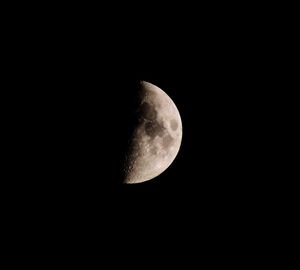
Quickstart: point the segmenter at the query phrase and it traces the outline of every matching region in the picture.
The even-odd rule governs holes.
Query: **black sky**
[[[24,198],[24,210],[28,209],[37,218],[69,224],[85,224],[94,230],[99,227],[104,235],[112,230],[112,236],[128,241],[135,237],[137,241],[151,241],[152,233],[163,233],[171,243],[177,238],[186,241],[198,235],[206,240],[224,238],[228,242],[231,234],[238,235],[239,231],[247,232],[248,237],[255,237],[255,228],[268,212],[268,196],[270,181],[266,172],[261,172],[267,162],[266,158],[268,137],[263,133],[269,118],[261,113],[269,101],[270,91],[267,86],[272,75],[266,65],[274,62],[269,44],[264,41],[265,30],[255,26],[240,13],[235,18],[213,8],[208,15],[204,10],[192,15],[183,24],[180,15],[174,13],[175,20],[164,20],[157,15],[154,20],[141,13],[144,24],[137,26],[137,20],[122,20],[112,23],[93,15],[85,23],[79,20],[44,24],[34,22],[32,27],[28,27],[18,35],[21,50],[16,47],[14,56],[21,63],[15,66],[23,76],[17,78],[24,91],[17,95],[21,103],[26,99],[26,114],[19,114],[20,122],[26,123],[20,129],[26,150],[21,159],[26,161],[22,173],[30,180],[17,182],[18,191]],[[176,104],[182,118],[183,132],[182,144],[176,159],[166,171],[151,181],[136,185],[122,185],[120,171],[132,122],[137,86],[141,79],[156,85],[166,92]]]
[[[211,207],[229,205],[249,196],[254,187],[251,168],[255,162],[250,153],[255,147],[255,133],[251,127],[259,104],[263,98],[259,84],[262,61],[258,62],[258,50],[247,41],[246,26],[242,26],[213,22],[207,26],[198,28],[167,27],[155,32],[146,30],[127,31],[120,25],[117,31],[114,27],[102,36],[93,34],[93,30],[66,31],[61,26],[52,39],[45,35],[39,36],[40,46],[27,47],[37,55],[27,68],[35,78],[33,87],[40,90],[31,94],[41,112],[39,122],[44,127],[39,130],[42,136],[38,137],[44,150],[39,151],[49,151],[48,162],[44,162],[41,167],[44,171],[41,175],[50,181],[51,190],[61,190],[59,196],[95,200],[109,196],[119,196],[126,201],[137,196],[151,205],[154,196],[158,205],[168,200],[178,205],[185,200],[190,201],[187,205],[207,204]],[[173,99],[181,115],[183,124],[183,137],[181,149],[176,159],[169,169],[151,182],[135,186],[121,186],[120,168],[130,127],[136,96],[136,87],[141,79],[154,84],[161,88]],[[234,207],[240,207],[241,203],[236,203]],[[26,38],[34,38],[34,34]]]
[[[105,206],[107,197],[115,197],[120,207],[135,202],[134,207],[144,212],[143,207],[153,207],[159,212],[169,205],[169,211],[177,211],[179,206],[195,209],[203,207],[203,211],[210,209],[216,211],[225,208],[236,213],[249,207],[251,194],[259,188],[252,170],[255,163],[252,154],[254,145],[251,117],[255,116],[255,110],[252,106],[252,101],[260,96],[253,87],[255,68],[250,64],[245,64],[253,61],[243,47],[237,48],[232,45],[222,45],[220,50],[219,41],[202,39],[183,45],[176,44],[170,41],[156,46],[151,43],[141,47],[137,46],[127,52],[117,50],[108,51],[113,57],[101,58],[107,52],[102,50],[100,56],[93,59],[94,54],[90,55],[87,62],[82,59],[65,74],[63,81],[72,81],[72,87],[66,87],[58,93],[65,119],[58,115],[66,132],[65,145],[69,160],[61,166],[66,175],[62,182],[67,192],[70,186],[85,199],[98,201],[99,198]],[[136,96],[137,85],[140,80],[149,81],[162,89],[173,99],[181,115],[183,124],[183,137],[181,149],[174,163],[162,174],[152,181],[134,186],[121,186],[120,169],[132,119]],[[144,40],[138,40],[143,44]]]

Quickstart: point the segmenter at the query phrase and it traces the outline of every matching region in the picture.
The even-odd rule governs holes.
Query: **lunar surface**
[[[138,123],[134,130],[129,151],[125,163],[125,176],[124,183],[131,184],[144,182],[150,180],[159,175],[169,167],[174,160],[180,148],[182,137],[182,124],[179,112],[176,106],[169,96],[162,90],[153,84],[143,81],[141,83],[139,107],[137,112],[138,116]]]

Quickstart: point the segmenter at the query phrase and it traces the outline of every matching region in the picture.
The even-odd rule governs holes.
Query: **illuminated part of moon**
[[[182,137],[182,124],[179,112],[176,106],[169,96],[162,90],[153,84],[143,81],[141,84],[141,97],[138,112],[139,120],[132,137],[130,151],[126,157],[125,172],[125,178],[124,183],[131,184],[144,182],[150,180],[159,175],[169,167],[174,160],[180,148]]]

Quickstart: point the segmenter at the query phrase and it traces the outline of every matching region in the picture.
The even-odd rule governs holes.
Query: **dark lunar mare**
[[[153,140],[156,136],[162,137],[163,136],[165,131],[165,127],[164,127],[163,123],[159,122],[156,120],[154,121],[153,121],[145,123],[145,130],[146,134],[150,136]]]
[[[141,124],[144,124],[146,134],[150,136],[152,140],[153,139],[157,136],[158,136],[162,137],[164,133],[165,129],[164,124],[160,121],[158,121],[157,116],[158,114],[155,108],[155,106],[149,103],[144,101],[139,108],[137,112],[137,116],[139,120],[138,122]]]
[[[157,117],[157,111],[156,111],[154,106],[153,106],[147,102],[143,102],[138,110],[138,114],[142,117],[146,119],[152,121],[150,120],[155,120]]]

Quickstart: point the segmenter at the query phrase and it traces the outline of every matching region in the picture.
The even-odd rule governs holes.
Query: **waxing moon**
[[[159,175],[169,167],[176,157],[180,147],[182,138],[182,124],[180,115],[176,106],[169,96],[162,90],[156,86],[148,82],[142,81],[140,87],[140,97],[138,109],[138,122],[132,135],[130,149],[126,158],[125,165],[125,176],[124,183],[131,184],[144,182],[152,179]]]

